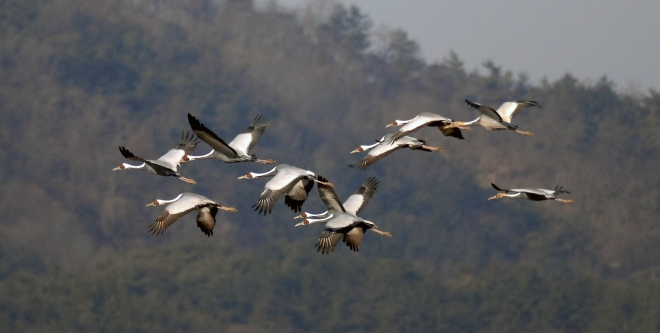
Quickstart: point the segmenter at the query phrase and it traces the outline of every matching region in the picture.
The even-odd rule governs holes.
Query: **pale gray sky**
[[[569,72],[582,82],[592,82],[605,75],[614,82],[619,90],[628,91],[632,88],[646,92],[650,87],[660,92],[660,0],[574,0],[536,1],[514,0],[486,1],[467,0],[457,1],[423,0],[340,0],[345,6],[356,5],[372,19],[375,29],[384,24],[392,29],[401,28],[420,44],[423,56],[430,63],[443,60],[453,49],[465,63],[465,68],[470,71],[477,69],[484,73],[481,63],[489,59],[507,71],[527,73],[534,84],[545,76],[552,82]],[[279,4],[293,9],[315,0],[276,0]]]

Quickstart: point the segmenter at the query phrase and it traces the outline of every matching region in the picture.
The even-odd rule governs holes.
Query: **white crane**
[[[456,122],[448,118],[432,113],[424,112],[409,120],[396,120],[386,126],[386,127],[403,125],[398,132],[393,135],[390,139],[390,142],[393,142],[400,138],[401,138],[426,126],[432,127],[436,127],[446,136],[454,137],[460,139],[464,139],[460,130],[462,129],[467,130],[472,130],[469,127],[457,125],[451,125]]]
[[[408,136],[404,136],[398,139],[394,142],[390,144],[390,139],[395,134],[389,134],[378,140],[375,144],[369,145],[361,145],[350,154],[370,150],[366,157],[357,165],[359,169],[363,170],[372,164],[401,148],[409,148],[413,150],[420,150],[429,152],[438,151],[443,151],[443,149],[439,147],[435,147],[427,146],[425,141]]]
[[[318,179],[323,182],[318,185],[319,193],[328,210],[329,214],[323,217],[313,219],[307,218],[294,226],[300,226],[323,222],[327,223],[317,243],[317,252],[324,254],[332,252],[340,240],[346,243],[349,248],[354,251],[358,251],[365,232],[371,230],[378,234],[388,237],[393,236],[388,232],[378,230],[376,225],[372,222],[361,218],[347,211],[342,205],[332,187],[327,186],[327,180],[319,175]]]
[[[205,155],[195,156],[186,155],[181,162],[196,160],[214,158],[227,163],[246,162],[254,162],[266,164],[271,164],[276,161],[269,159],[265,160],[257,159],[256,155],[250,155],[249,151],[256,145],[269,123],[262,123],[260,114],[256,116],[249,127],[242,133],[238,135],[228,144],[200,122],[199,120],[190,114],[188,114],[188,120],[192,129],[199,138],[214,149]]]
[[[141,169],[157,175],[166,176],[174,176],[188,183],[193,184],[197,183],[193,179],[185,178],[177,171],[180,161],[184,156],[193,152],[199,141],[194,135],[189,135],[189,133],[182,133],[182,137],[178,146],[168,151],[166,154],[155,160],[147,160],[136,156],[121,145],[119,149],[122,155],[127,159],[142,162],[142,165],[134,165],[123,163],[119,166],[113,169],[113,171],[133,169]]]
[[[335,204],[340,203],[334,191],[321,191],[322,186],[319,186],[319,193],[326,206],[332,208],[321,214],[316,214],[305,212],[293,218],[320,218],[329,216],[333,211],[342,211],[342,207],[345,212],[354,215],[358,215],[370,201],[380,182],[376,177],[369,177],[356,192],[349,197],[343,204],[338,206]],[[323,180],[319,175],[319,180]],[[329,198],[325,196],[330,196]]]
[[[237,212],[236,208],[223,206],[208,198],[198,194],[185,192],[180,194],[175,198],[171,200],[165,200],[157,199],[145,206],[158,206],[168,204],[163,213],[150,227],[150,232],[157,236],[162,234],[167,228],[181,217],[194,210],[198,210],[196,219],[198,227],[209,237],[213,235],[213,229],[216,222],[215,217],[218,210],[219,209],[231,212]]]
[[[532,189],[528,188],[518,189],[501,189],[491,182],[491,184],[496,190],[501,191],[494,196],[487,199],[489,200],[505,198],[520,199],[525,199],[533,201],[553,200],[565,203],[574,203],[574,200],[569,200],[558,198],[557,195],[564,193],[571,193],[562,189],[564,187],[557,186],[554,190],[542,189]]]
[[[316,175],[311,171],[305,170],[285,164],[280,164],[268,172],[264,173],[257,173],[251,172],[237,179],[250,179],[262,177],[274,177],[266,183],[263,191],[258,200],[252,207],[265,215],[272,213],[273,205],[283,196],[285,196],[285,203],[295,212],[299,212],[302,206],[313,186],[314,182],[331,186],[332,184],[323,182],[316,179]]]
[[[520,134],[529,136],[533,136],[532,132],[519,130],[517,125],[513,125],[510,123],[514,116],[522,109],[535,106],[540,107],[540,104],[534,101],[526,101],[522,100],[513,102],[505,102],[496,110],[484,105],[466,100],[465,100],[468,105],[478,110],[481,114],[481,116],[470,122],[456,122],[450,126],[464,126],[462,127],[479,125],[489,130],[512,130]]]

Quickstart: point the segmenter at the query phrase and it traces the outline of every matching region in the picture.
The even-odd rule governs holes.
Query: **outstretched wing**
[[[201,206],[197,208],[197,218],[196,216],[197,225],[203,233],[209,237],[213,236],[213,230],[216,222],[215,218],[219,208],[215,205],[204,205],[206,206]]]
[[[381,142],[379,145],[369,151],[366,157],[358,164],[358,168],[362,170],[366,169],[369,166],[384,158],[398,149],[401,148],[397,143],[391,144],[385,142]]]
[[[478,103],[472,102],[466,99],[466,103],[470,106],[478,110],[482,115],[500,122],[504,121],[503,120],[499,113],[498,113],[493,109],[487,106],[482,105]]]
[[[460,129],[458,128],[452,127],[454,128],[449,128],[445,125],[441,125],[437,127],[444,135],[450,137],[454,137],[463,140],[464,138]]]
[[[362,185],[355,194],[351,195],[344,203],[343,206],[346,212],[355,215],[357,215],[364,209],[371,199],[380,182],[376,177],[369,177]]]
[[[211,146],[214,150],[227,156],[238,155],[234,149],[229,146],[226,142],[219,137],[212,131],[205,126],[196,118],[189,113],[188,114],[188,120],[191,127],[195,134],[203,141]]]
[[[317,252],[321,252],[322,254],[326,254],[334,251],[334,249],[339,242],[345,236],[340,233],[336,233],[330,230],[324,230],[315,246],[317,246]]]
[[[295,212],[301,212],[303,204],[308,197],[309,192],[310,192],[314,185],[313,181],[306,179],[301,179],[289,190],[285,196],[285,204],[289,207]]]
[[[322,200],[326,206],[328,211],[332,213],[333,212],[341,211],[344,212],[346,211],[342,205],[338,196],[332,187],[320,183],[316,186],[318,187],[319,194]],[[328,183],[327,179],[319,175],[316,178],[320,181]]]
[[[264,215],[272,213],[272,209],[275,204],[284,194],[282,191],[274,190],[267,188],[262,192],[257,202],[252,207],[256,211],[258,210],[260,214],[263,213]]]
[[[508,193],[512,191],[508,189],[504,189],[500,188],[494,184],[492,183],[491,182],[492,187],[497,190],[500,191],[504,191],[502,192]]]
[[[124,147],[123,146],[119,146],[119,150],[122,155],[126,158],[130,160],[138,161],[144,163],[148,162],[148,161],[142,158],[136,156]]]
[[[190,133],[186,131],[182,131],[182,134],[181,139],[177,147],[176,148],[184,151],[185,155],[189,155],[192,154],[200,140],[195,135]]]
[[[192,211],[195,207],[189,209],[175,214],[170,214],[166,209],[163,213],[150,227],[150,231],[152,235],[158,236],[163,234],[163,233],[169,226],[175,222],[181,217]]]
[[[512,120],[522,109],[535,106],[541,107],[539,103],[534,101],[520,100],[513,102],[505,102],[498,108],[496,112],[500,115],[504,122],[510,123]]]
[[[237,151],[248,154],[251,149],[257,144],[261,136],[265,130],[269,123],[262,119],[262,115],[257,115],[254,119],[249,127],[242,133],[236,136],[229,144],[232,147]]]
[[[355,252],[359,251],[359,248],[364,236],[364,234],[368,228],[363,224],[359,224],[346,233],[345,238],[344,236],[344,241],[349,248]]]

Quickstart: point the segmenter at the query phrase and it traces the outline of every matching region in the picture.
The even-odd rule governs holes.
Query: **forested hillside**
[[[373,33],[367,12],[319,1],[294,14],[273,4],[256,9],[251,1],[85,0],[0,0],[0,146],[2,195],[0,233],[0,323],[14,331],[190,331],[210,330],[232,332],[290,331],[611,332],[660,330],[660,313],[658,271],[660,244],[660,173],[660,92],[620,93],[608,78],[588,83],[568,74],[554,82],[529,83],[524,74],[513,74],[485,59],[481,71],[468,71],[453,52],[441,63],[427,63],[420,55],[419,46],[401,30]],[[331,181],[342,200],[355,191],[369,175],[379,177],[381,184],[362,216],[394,234],[391,239],[367,233],[358,254],[341,245],[330,255],[320,256],[313,246],[322,230],[320,225],[294,228],[293,212],[280,202],[268,217],[251,210],[267,180],[236,180],[248,172],[267,172],[272,166],[250,163],[226,164],[213,159],[182,164],[182,174],[199,182],[195,185],[141,171],[111,171],[123,161],[118,145],[144,158],[156,158],[177,144],[182,131],[190,130],[185,114],[191,113],[227,141],[244,130],[257,113],[272,122],[252,153],[316,172]],[[479,113],[465,104],[466,99],[495,107],[507,100],[531,99],[543,106],[522,111],[513,121],[534,137],[476,127],[463,133],[465,141],[446,137],[431,127],[412,134],[445,152],[399,151],[363,171],[349,167],[365,155],[348,152],[394,131],[384,126],[396,119],[409,119],[422,112],[434,112],[456,120],[473,120]],[[219,212],[213,238],[204,236],[195,225],[193,213],[182,218],[158,238],[148,234],[148,227],[162,212],[162,207],[143,207],[155,199],[169,199],[189,190],[238,209],[237,213]],[[575,204],[486,199],[494,194],[490,182],[505,187],[567,188]],[[315,188],[302,209],[321,212],[325,210]],[[210,148],[201,142],[195,154],[207,153]]]

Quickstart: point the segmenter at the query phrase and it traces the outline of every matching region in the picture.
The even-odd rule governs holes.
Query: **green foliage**
[[[328,21],[306,25],[293,14],[276,9],[255,10],[250,1],[34,1],[0,0],[0,156],[2,160],[0,205],[0,325],[14,331],[282,331],[539,331],[556,332],[659,331],[657,266],[660,183],[656,165],[660,156],[660,96],[657,91],[634,95],[621,94],[607,77],[588,85],[568,74],[559,80],[535,85],[487,61],[484,74],[466,71],[458,55],[451,52],[443,62],[429,65],[420,58],[418,45],[401,30],[384,32],[386,43],[370,49],[370,20],[356,8],[335,7]],[[253,152],[258,156],[309,169],[330,179],[344,199],[369,176],[376,175],[383,183],[363,215],[394,235],[388,239],[368,233],[359,254],[342,247],[330,256],[317,255],[312,246],[320,231],[314,228],[292,228],[292,212],[278,204],[271,216],[259,216],[250,208],[262,190],[262,180],[235,180],[250,171],[266,172],[266,166],[202,161],[182,164],[182,173],[198,181],[194,188],[177,180],[135,171],[111,172],[112,168],[125,161],[116,149],[121,144],[143,158],[156,158],[175,145],[182,131],[189,130],[185,113],[194,114],[226,141],[244,130],[257,112],[272,122]],[[507,100],[532,99],[544,106],[521,111],[514,123],[536,134],[530,138],[508,132],[464,131],[465,141],[446,138],[431,127],[412,134],[446,150],[441,153],[399,151],[362,172],[346,167],[363,157],[347,153],[386,134],[385,124],[429,111],[459,120],[475,119],[477,112],[465,105],[465,98],[494,107]],[[193,216],[185,216],[158,239],[149,235],[146,228],[162,210],[142,207],[157,198],[172,198],[182,191],[194,191],[239,209],[239,213],[219,213],[214,238],[205,238],[195,226]],[[491,181],[504,187],[565,185],[577,203],[489,201]],[[313,193],[303,209],[320,212],[325,208]],[[202,143],[196,152],[206,153],[209,147]]]

